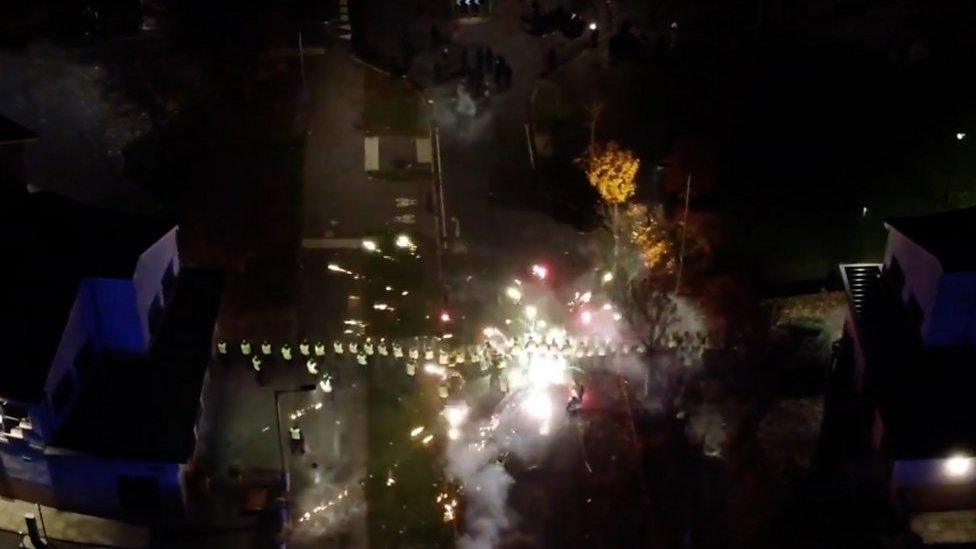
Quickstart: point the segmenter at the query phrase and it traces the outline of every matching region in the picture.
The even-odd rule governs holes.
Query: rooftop
[[[185,463],[193,451],[195,443],[194,430],[204,377],[210,358],[213,328],[219,308],[223,278],[218,271],[185,267],[179,276],[174,296],[149,356],[138,360],[120,359],[94,371],[99,378],[89,382],[53,441],[53,446],[109,457]]]
[[[4,300],[11,305],[3,310],[10,329],[0,331],[0,347],[7,355],[0,366],[0,395],[22,401],[37,401],[42,397],[44,384],[81,280],[92,277],[131,278],[138,260],[144,251],[173,227],[172,223],[103,210],[71,201],[53,193],[39,192],[26,197],[22,205],[4,219],[3,239],[12,259],[6,268],[13,281],[4,285]]]
[[[35,139],[38,137],[32,131],[1,115],[0,116],[0,144],[21,142]]]
[[[965,237],[976,233],[976,207],[912,217],[890,219],[887,224],[934,255],[940,262],[945,272],[976,270],[976,256]]]

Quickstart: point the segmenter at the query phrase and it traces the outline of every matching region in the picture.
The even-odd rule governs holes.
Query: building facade
[[[177,227],[165,223],[102,211],[43,192],[29,195],[24,213],[6,231],[23,260],[14,271],[17,282],[6,287],[8,327],[3,342],[11,357],[0,370],[0,406],[3,412],[0,433],[0,494],[82,513],[136,520],[180,512],[183,506],[182,471],[194,448],[195,430],[221,288],[220,273],[184,267],[180,261]]]
[[[936,511],[976,509],[976,418],[971,405],[976,379],[976,250],[965,243],[976,226],[976,208],[894,220],[886,223],[888,238],[883,263],[841,264],[840,269],[849,303],[843,338],[839,342],[825,416],[824,433],[836,462],[847,464],[872,460],[883,465],[883,473],[896,503],[911,516]]]

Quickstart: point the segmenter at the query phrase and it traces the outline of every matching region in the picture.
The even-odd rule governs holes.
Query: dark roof
[[[1,115],[0,116],[0,144],[18,142],[35,139],[38,137],[32,131]]]
[[[10,329],[0,330],[0,346],[6,357],[0,364],[0,396],[22,401],[36,401],[41,398],[44,384],[81,280],[92,277],[131,278],[140,254],[174,227],[171,223],[103,210],[75,202],[52,193],[42,192],[29,195],[2,221],[4,246],[11,254],[6,270],[12,277],[3,285],[5,324]]]
[[[945,272],[976,270],[976,250],[968,245],[967,236],[976,233],[976,207],[968,208],[920,216],[891,219],[886,223],[937,257]]]
[[[193,452],[195,444],[194,429],[197,417],[203,380],[211,356],[212,336],[220,303],[223,277],[219,271],[185,268],[179,275],[174,296],[148,356],[137,360],[122,358],[108,361],[91,373],[97,378],[89,380],[53,441],[53,446],[107,457],[167,462],[185,463]]]

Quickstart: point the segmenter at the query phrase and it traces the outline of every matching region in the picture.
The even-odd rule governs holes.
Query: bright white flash
[[[550,398],[542,391],[534,390],[529,392],[521,404],[524,411],[530,418],[543,422],[547,422],[552,417],[553,407]]]

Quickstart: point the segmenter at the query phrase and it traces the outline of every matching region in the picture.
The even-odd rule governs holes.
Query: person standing
[[[307,358],[310,354],[310,345],[307,339],[303,339],[299,345],[299,351],[302,356]]]
[[[241,342],[239,347],[242,355],[246,358],[249,358],[252,353],[252,349],[251,344],[247,339],[241,340]]]
[[[292,358],[292,350],[290,344],[286,343],[281,347],[280,351],[283,362],[287,364],[291,362]]]
[[[304,455],[306,450],[305,448],[304,437],[302,431],[296,424],[292,424],[289,430],[289,437],[291,450],[293,454],[300,454]]]
[[[216,348],[217,350],[217,358],[222,364],[226,364],[228,361],[228,347],[226,341],[222,340],[218,340]]]

